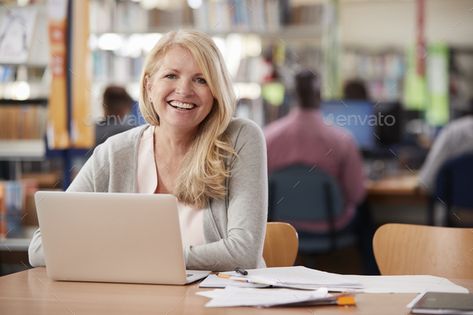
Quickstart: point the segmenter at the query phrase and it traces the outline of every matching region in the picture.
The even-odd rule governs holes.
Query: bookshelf
[[[235,83],[235,89],[238,96],[254,103],[256,107],[261,107],[261,86],[254,86],[263,84],[266,62],[264,53],[274,46],[280,46],[275,66],[287,72],[297,63],[314,68],[321,72],[324,29],[324,14],[326,3],[292,5],[290,1],[282,0],[202,0],[199,7],[192,7],[185,1],[177,2],[166,7],[145,8],[135,1],[108,1],[90,0],[91,33],[90,42],[93,72],[92,99],[92,116],[97,120],[101,115],[101,94],[107,84],[119,84],[125,86],[134,99],[138,99],[139,93],[138,82],[145,56],[163,33],[181,28],[188,29],[196,29],[206,32],[215,39],[224,56]],[[250,71],[239,68],[248,66],[248,60],[251,65]]]
[[[406,66],[405,53],[400,49],[395,48],[380,50],[372,50],[360,47],[347,46],[343,49],[342,66],[343,80],[358,78],[364,81],[370,97],[375,101],[387,102],[392,101],[398,101],[403,99],[403,82],[406,70]]]
[[[45,147],[43,139],[35,139],[31,140],[0,140],[0,154],[2,155],[2,159],[7,160],[30,159],[39,159],[43,157],[45,152]]]
[[[15,269],[20,261],[27,262],[27,249],[32,233],[38,224],[35,212],[34,193],[39,189],[60,189],[62,182],[65,188],[70,183],[72,159],[76,157],[77,148],[89,148],[93,138],[86,127],[90,127],[88,121],[88,93],[90,81],[85,50],[88,38],[88,11],[88,1],[77,1],[57,0],[49,7],[46,1],[35,1],[36,4],[23,6],[7,5],[0,7],[0,35],[8,34],[0,37],[0,247],[0,274],[4,273],[7,267]],[[73,148],[56,146],[53,140],[61,137],[52,126],[58,117],[64,123],[65,137]],[[10,15],[22,21],[16,29],[12,29],[6,21]],[[19,48],[15,45],[19,38],[25,38]],[[22,256],[15,255],[10,261],[6,260],[14,252]],[[47,149],[47,143],[53,148],[59,150],[51,151]],[[62,10],[62,19],[58,20],[58,11]],[[60,84],[53,83],[60,76]],[[24,262],[19,268],[28,267]],[[66,8],[69,3],[74,7]]]
[[[19,100],[3,99],[0,100],[0,124],[2,127],[0,131],[0,158],[4,160],[31,159],[40,159],[44,157],[45,151],[44,135],[46,130],[47,98],[35,99]]]
[[[49,77],[48,60],[48,43],[43,39],[47,37],[47,23],[44,5],[32,5],[24,7],[18,7],[11,5],[4,5],[0,9],[0,33],[1,37],[0,48],[0,123],[2,127],[0,131],[0,160],[15,161],[23,159],[41,159],[45,153],[44,135],[46,130],[46,117],[48,98]]]

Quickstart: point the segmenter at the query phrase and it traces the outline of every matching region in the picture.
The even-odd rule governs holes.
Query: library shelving
[[[400,49],[393,48],[380,50],[371,50],[361,47],[345,47],[343,50],[342,67],[343,80],[357,78],[363,80],[372,100],[385,102],[401,100],[403,97],[403,80],[405,75],[406,67],[405,53]]]
[[[137,2],[129,1],[106,1],[90,0],[91,31],[90,44],[92,60],[93,78],[92,92],[93,116],[97,118],[101,115],[101,93],[107,84],[120,84],[125,86],[134,99],[138,99],[139,93],[138,82],[145,56],[162,34],[171,30],[184,29],[197,29],[205,32],[214,38],[223,54],[235,83],[235,90],[240,99],[252,102],[250,112],[257,112],[261,106],[261,86],[268,78],[269,67],[277,67],[279,72],[292,71],[293,64],[303,64],[321,72],[324,28],[324,13],[327,3],[317,3],[306,5],[294,5],[285,0],[223,0],[219,1],[203,0],[199,7],[192,7],[185,2],[177,2],[166,7],[145,8]],[[248,116],[262,124],[261,113]],[[273,55],[268,59],[268,52]]]
[[[88,17],[88,1],[55,0],[53,6],[47,5],[46,1],[35,1],[33,5],[19,6],[15,4],[1,5],[0,10],[0,80],[0,260],[0,275],[28,267],[27,249],[32,233],[37,227],[37,222],[33,197],[37,189],[60,189],[66,187],[71,179],[71,166],[76,150],[89,149],[93,140],[89,120],[89,94],[83,91],[89,91],[90,78],[87,65]],[[57,118],[64,123],[67,140],[64,147],[53,140],[62,138],[54,127]],[[58,77],[63,83],[57,84]]]

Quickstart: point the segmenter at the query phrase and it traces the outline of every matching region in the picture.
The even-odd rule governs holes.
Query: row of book
[[[375,53],[352,51],[347,51],[343,53],[341,60],[342,62],[342,72],[345,79],[352,78],[359,78],[365,81],[370,95],[372,99],[381,101],[398,100],[402,98],[402,85],[406,70],[406,62],[404,54],[397,52],[383,52]]]
[[[395,78],[402,77],[405,72],[405,59],[404,54],[396,52],[376,53],[354,52],[348,51],[343,53],[343,62],[344,70],[348,72],[355,72],[361,76],[368,78],[373,78],[388,77]]]
[[[113,31],[124,32],[143,32],[163,28],[171,29],[181,27],[188,27],[192,26],[202,30],[214,32],[223,31],[278,31],[282,26],[291,25],[318,25],[322,23],[324,11],[324,4],[320,3],[291,6],[289,0],[202,0],[199,6],[192,8],[184,1],[175,3],[166,7],[157,7],[145,9],[138,3],[130,1],[120,1],[116,2],[95,0],[90,2],[91,31],[100,33]]]
[[[10,82],[14,80],[15,80],[15,68],[14,66],[6,65],[0,65],[0,82]]]
[[[92,53],[92,58],[93,78],[97,81],[106,81],[112,78],[117,83],[122,83],[135,82],[139,81],[144,61],[144,56],[142,55],[138,57],[130,57],[120,56],[111,51],[95,50]]]
[[[278,31],[287,26],[294,25],[309,25],[307,26],[319,25],[323,24],[324,4],[320,3],[307,5],[301,5],[290,7],[289,2],[285,0],[225,0],[223,1],[203,1],[203,5],[194,11],[194,24],[197,28],[209,31],[252,31],[267,32]]]
[[[275,31],[279,29],[281,25],[281,12],[278,0],[228,0],[224,1],[203,1],[202,5],[194,11],[194,16],[195,26],[200,29],[208,31],[227,31],[231,30],[236,31]]]
[[[0,105],[0,140],[10,140],[33,139],[41,139],[44,137],[47,123],[47,108],[42,106],[34,105]]]
[[[22,237],[23,231],[23,223],[31,221],[31,218],[27,218],[27,216],[32,216],[36,212],[30,207],[34,207],[33,197],[37,187],[36,182],[31,180],[22,180],[20,181],[0,181],[0,238],[11,238]]]
[[[39,81],[43,79],[45,71],[46,66],[44,65],[33,66],[15,65],[0,64],[0,83],[8,82],[12,82],[18,80],[28,80]]]
[[[193,25],[192,9],[184,2],[178,2],[171,8],[165,10],[158,8],[145,9],[139,3],[130,1],[108,1],[96,0],[90,2],[90,30],[97,33],[115,31],[130,32],[145,32],[152,28],[165,27],[171,27],[187,25]]]

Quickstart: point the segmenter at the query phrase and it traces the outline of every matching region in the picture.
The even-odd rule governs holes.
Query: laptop
[[[211,271],[196,271],[186,270],[178,216],[177,199],[172,195],[156,194],[106,193],[76,192],[54,192],[40,191],[35,194],[35,200],[41,234],[47,273],[48,277],[55,280],[134,283],[183,285],[199,280],[207,276]]]

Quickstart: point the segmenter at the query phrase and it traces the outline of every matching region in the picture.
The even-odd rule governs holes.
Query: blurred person
[[[275,171],[296,164],[314,166],[332,176],[337,181],[344,198],[344,211],[335,221],[336,230],[348,229],[356,232],[360,240],[360,249],[363,254],[364,273],[373,274],[378,273],[371,247],[371,241],[374,230],[367,206],[357,209],[359,204],[365,204],[365,177],[361,155],[354,139],[348,132],[341,128],[329,125],[324,122],[320,107],[321,102],[320,81],[318,74],[309,70],[303,70],[295,75],[295,92],[297,99],[297,106],[291,110],[288,115],[268,125],[264,130],[267,144],[268,158],[268,170],[270,174]],[[328,225],[313,227],[315,233],[328,232]]]
[[[465,116],[452,121],[444,127],[434,141],[434,142],[420,171],[418,183],[420,188],[428,192],[433,192],[437,175],[443,164],[449,160],[464,154],[467,153],[473,152],[473,97],[469,102],[469,114]]]
[[[244,119],[233,118],[236,101],[231,80],[222,55],[211,37],[202,32],[190,30],[171,31],[162,36],[146,58],[140,82],[140,109],[147,124],[113,136],[95,149],[93,154],[67,189],[72,192],[97,192],[174,194],[177,198],[181,233],[185,259],[187,269],[220,271],[233,270],[237,267],[246,268],[263,268],[265,264],[262,256],[268,205],[266,150],[263,133],[255,123]],[[32,266],[45,265],[42,248],[41,232],[38,228],[29,246],[29,258]]]
[[[268,169],[269,173],[288,166],[296,164],[315,165],[336,179],[344,196],[345,206],[344,215],[339,218],[336,223],[336,228],[344,228],[354,216],[356,207],[363,199],[365,195],[363,165],[360,152],[353,137],[346,131],[340,128],[328,125],[324,122],[320,107],[321,100],[319,76],[310,70],[303,70],[295,75],[295,91],[298,101],[296,107],[292,109],[288,115],[268,125],[264,130],[267,144],[268,158]]]
[[[99,121],[95,124],[95,145],[98,145],[102,143],[109,137],[137,126],[137,122],[131,114],[130,116],[135,101],[132,98],[122,86],[114,85],[108,85],[103,92],[103,101],[102,105],[104,114],[104,118]]]
[[[350,79],[345,82],[343,89],[343,98],[347,100],[369,100],[369,96],[364,81],[360,79]]]

